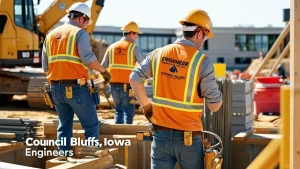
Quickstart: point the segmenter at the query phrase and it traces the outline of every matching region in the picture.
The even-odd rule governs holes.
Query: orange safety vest
[[[197,87],[199,80],[202,62],[205,57],[206,56],[194,48],[183,44],[171,44],[154,51],[152,55],[153,92],[153,113],[152,122],[157,125],[169,128],[187,131],[201,131],[203,130],[201,119],[204,100],[198,96]]]
[[[116,83],[124,83],[129,84],[129,77],[132,71],[135,67],[135,62],[134,51],[136,46],[137,45],[133,43],[125,40],[121,40],[117,42],[111,45],[112,46],[108,49],[109,61],[109,70],[112,77],[111,82]]]
[[[76,43],[76,36],[78,32],[81,28],[69,24],[65,24],[55,29],[47,35],[46,40],[46,51],[48,58],[48,65],[49,69],[47,75],[48,80],[73,80],[83,78],[87,81],[88,77],[88,70],[86,66],[81,62]]]

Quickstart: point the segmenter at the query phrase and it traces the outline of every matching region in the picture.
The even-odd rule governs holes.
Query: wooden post
[[[288,53],[290,49],[290,42],[289,42],[286,47],[285,47],[283,51],[277,59],[272,68],[269,74],[267,75],[270,76],[271,76],[277,67],[279,63],[280,64],[281,61],[284,57],[285,59],[285,57]]]
[[[300,134],[299,136],[300,125],[299,120],[300,122],[300,93],[299,89],[300,81],[300,65],[299,67],[300,59],[300,4],[300,0],[291,0],[290,17],[290,40],[291,44],[290,57],[290,67],[291,87],[291,91],[290,95],[291,105],[290,112],[291,110],[290,123],[290,151],[290,168],[300,168]]]

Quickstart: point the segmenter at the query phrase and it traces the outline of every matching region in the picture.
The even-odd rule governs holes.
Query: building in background
[[[213,29],[215,37],[206,41],[202,49],[213,63],[226,63],[228,70],[238,69],[242,70],[246,69],[253,59],[258,58],[261,51],[264,57],[267,52],[272,46],[281,32],[283,28],[265,27],[267,28],[238,27],[226,28],[218,27]],[[144,32],[139,37],[136,43],[142,50],[144,54],[148,53],[157,48],[172,43],[179,37],[181,37],[182,33],[181,29],[169,29],[147,28],[141,28],[141,32]],[[111,44],[119,40],[122,36],[122,31],[120,31],[120,27],[102,26],[96,26],[93,36],[96,40],[104,39],[110,44]]]

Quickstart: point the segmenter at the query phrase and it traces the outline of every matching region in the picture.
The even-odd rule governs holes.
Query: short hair
[[[197,32],[200,32],[197,30],[193,31],[183,31],[183,36],[186,38],[190,38],[194,37]],[[182,25],[189,26],[198,26],[198,25],[188,22],[184,22],[184,24]]]

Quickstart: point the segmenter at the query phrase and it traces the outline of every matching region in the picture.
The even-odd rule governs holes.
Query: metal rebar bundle
[[[24,141],[28,138],[33,138],[36,134],[36,128],[39,124],[40,126],[40,122],[35,120],[16,118],[0,118],[0,133],[2,133],[15,134],[15,137],[13,138],[8,139],[6,138],[1,138],[1,134],[0,137],[0,142],[9,142],[14,140],[17,141]],[[4,135],[3,137],[5,137],[5,134]]]
[[[202,119],[204,130],[212,132],[216,134],[222,139],[224,151],[223,149],[223,162],[222,169],[230,169],[231,167],[231,117],[232,89],[232,83],[230,79],[221,78],[217,80],[217,84],[219,85],[219,89],[223,95],[223,104],[220,109],[216,112],[211,112],[206,105],[205,108]],[[210,136],[206,137],[215,144],[215,140],[211,140],[214,138]]]

